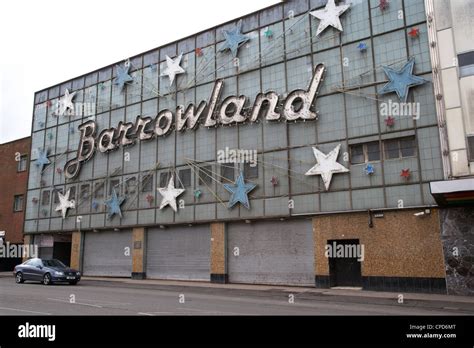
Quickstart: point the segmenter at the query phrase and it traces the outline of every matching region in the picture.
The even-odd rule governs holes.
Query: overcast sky
[[[176,0],[172,1],[156,0],[82,0],[78,1],[58,0],[16,0],[12,1],[0,1],[0,144],[9,141],[30,135],[34,92],[137,54],[279,2],[279,0]]]

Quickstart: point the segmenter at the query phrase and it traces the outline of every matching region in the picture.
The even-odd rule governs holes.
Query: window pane
[[[415,139],[412,137],[408,138],[400,139],[400,143],[401,153],[402,157],[408,157],[415,156]]]
[[[48,190],[46,190],[42,192],[42,200],[41,204],[44,205],[49,205],[50,201],[50,191]]]
[[[69,188],[70,192],[70,194],[69,199],[71,200],[75,200],[76,196],[76,188],[77,187],[73,186]]]
[[[221,182],[228,183],[229,181],[233,182],[234,180],[234,170],[235,164],[233,163],[223,163],[225,164],[221,164]]]
[[[162,188],[167,187],[168,184],[170,179],[170,173],[168,172],[164,172],[160,174],[160,183],[159,187]]]
[[[113,179],[109,181],[109,195],[112,195],[114,188],[117,193],[119,190],[120,180],[118,179]]]
[[[388,159],[400,158],[399,157],[399,144],[398,140],[388,140],[384,142],[385,158]]]
[[[132,178],[128,178],[126,182],[125,191],[126,194],[135,194],[136,192],[136,177],[130,177]]]
[[[380,160],[380,151],[379,142],[372,142],[366,144],[367,148],[367,151],[368,161],[376,161]]]
[[[104,182],[98,182],[94,184],[94,198],[103,198],[104,196]]]
[[[23,196],[21,195],[19,195],[14,197],[14,210],[15,212],[22,211],[23,209]]]
[[[460,67],[468,65],[474,65],[474,51],[469,51],[471,52],[467,52],[460,54],[458,54],[458,63]]]
[[[363,150],[363,145],[353,145],[355,146],[351,146],[351,163],[354,164],[363,163],[365,162]]]
[[[85,185],[81,185],[81,190],[80,195],[81,199],[85,199],[88,198],[89,194],[89,185],[87,184],[83,184]]]
[[[245,163],[244,164],[244,177],[247,179],[258,178],[258,166],[256,162],[253,167],[251,164],[247,162]]]
[[[155,177],[151,174],[152,175],[147,175],[143,177],[142,186],[142,192],[151,192],[153,189],[153,177]]]
[[[54,195],[53,200],[54,204],[58,204],[59,203],[59,199],[58,192],[62,194],[63,194],[63,190],[61,189],[55,189],[53,192]]]
[[[212,166],[208,165],[204,166],[201,166],[199,169],[199,185],[210,185],[212,182]]]
[[[19,172],[26,171],[27,165],[27,160],[28,156],[26,155],[21,155],[20,159],[18,163],[17,170]]]
[[[474,136],[469,136],[468,138],[467,136],[468,143],[469,155],[469,159],[470,161],[474,161]]]
[[[180,186],[189,187],[191,186],[191,169],[187,168],[189,169],[183,169],[179,171],[179,179],[180,183],[179,184]]]

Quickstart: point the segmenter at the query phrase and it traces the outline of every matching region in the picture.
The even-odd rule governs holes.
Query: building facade
[[[430,41],[434,43],[431,48],[434,76],[435,95],[437,96],[437,112],[440,126],[440,134],[445,172],[443,181],[432,181],[430,189],[440,209],[441,229],[445,260],[447,289],[449,294],[474,295],[474,227],[472,223],[474,219],[474,64],[474,27],[472,20],[474,13],[474,1],[452,1],[434,0],[427,1],[428,15],[430,19]]]
[[[35,93],[32,144],[25,227],[29,240],[40,245],[40,255],[70,255],[70,263],[88,275],[167,279],[185,279],[221,282],[300,285],[321,287],[354,286],[366,289],[446,293],[445,267],[440,232],[439,211],[430,191],[430,182],[445,179],[436,107],[425,4],[421,1],[359,1],[350,3],[318,0],[297,0],[284,2]]]
[[[27,137],[6,143],[0,145],[0,157],[2,160],[2,170],[0,173],[0,234],[1,244],[5,246],[12,244],[12,245],[23,244],[23,226],[26,203],[28,174],[30,159],[31,138]],[[12,270],[15,264],[20,263],[21,257],[5,257],[11,255],[3,255],[0,259],[0,270]]]

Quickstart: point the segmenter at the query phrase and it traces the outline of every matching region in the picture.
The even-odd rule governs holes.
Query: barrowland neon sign
[[[92,120],[79,125],[80,139],[76,157],[65,164],[64,171],[66,178],[73,179],[79,174],[82,164],[92,158],[97,150],[102,153],[111,152],[119,148],[134,145],[137,140],[144,141],[165,136],[173,130],[182,131],[196,128],[203,118],[205,127],[214,127],[220,125],[240,124],[248,121],[252,123],[256,122],[263,110],[265,119],[269,121],[277,121],[283,118],[288,121],[311,120],[317,119],[317,115],[313,108],[324,73],[326,69],[324,64],[318,64],[315,68],[308,90],[298,89],[290,92],[279,109],[279,96],[277,92],[271,91],[257,95],[252,108],[248,111],[245,107],[248,98],[244,96],[229,96],[218,106],[224,82],[222,79],[216,81],[208,101],[201,101],[197,107],[193,104],[189,104],[186,108],[182,105],[176,106],[175,121],[173,125],[173,112],[167,109],[161,110],[155,118],[150,117],[138,116],[134,122],[124,122],[120,121],[116,128],[107,128],[98,133],[96,123]]]

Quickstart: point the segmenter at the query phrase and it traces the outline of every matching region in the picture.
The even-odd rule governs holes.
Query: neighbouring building
[[[2,162],[2,167],[0,173],[0,243],[7,247],[7,243],[16,245],[23,244],[23,228],[26,202],[28,174],[30,159],[31,137],[24,138],[0,144],[0,158]],[[5,271],[11,271],[16,264],[21,263],[21,257],[5,257],[10,255],[6,253],[0,259],[0,270]]]
[[[433,65],[435,93],[437,101],[437,110],[444,166],[444,180],[431,182],[431,192],[440,208],[441,233],[445,259],[447,289],[449,294],[474,295],[474,131],[474,23],[474,1],[460,1],[430,0],[426,4],[430,30],[431,54]]]
[[[144,278],[204,280],[214,282],[303,285],[320,287],[353,286],[376,290],[446,293],[446,276],[438,207],[430,192],[430,182],[445,180],[434,89],[426,11],[424,1],[351,1],[295,0],[278,4],[45,89],[36,93],[32,126],[32,148],[24,230],[29,241],[40,245],[40,255],[69,257],[71,265],[82,270],[84,275]]]

